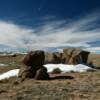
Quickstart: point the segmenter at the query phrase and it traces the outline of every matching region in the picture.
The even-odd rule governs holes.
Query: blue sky
[[[21,50],[30,50],[37,49],[52,50],[56,50],[60,51],[65,47],[77,47],[94,52],[99,52],[100,50],[100,0],[0,0],[0,51]]]

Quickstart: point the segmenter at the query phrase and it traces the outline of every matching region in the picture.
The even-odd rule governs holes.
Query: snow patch
[[[89,69],[93,69],[85,65],[80,64],[76,65],[72,65],[60,64],[45,64],[47,65],[43,65],[47,68],[48,73],[52,72],[55,68],[59,68],[62,72],[62,73],[71,72],[69,71],[80,72],[85,72]],[[17,77],[20,70],[21,69],[13,69],[15,70],[11,70],[7,72],[0,75],[0,80],[6,79],[12,77],[16,76]]]
[[[7,72],[0,75],[0,80],[6,79],[11,77],[18,76],[19,70],[20,69],[13,69],[15,70],[11,70]]]
[[[47,65],[43,65],[47,68],[48,72],[52,72],[54,69],[59,68],[62,72],[63,73],[74,71],[75,72],[85,72],[89,69],[93,69],[85,65],[80,64],[76,65],[72,65],[60,64],[45,64]]]

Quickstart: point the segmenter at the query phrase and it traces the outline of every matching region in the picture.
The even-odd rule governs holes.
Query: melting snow
[[[18,76],[19,70],[20,69],[13,69],[15,70],[11,70],[7,72],[0,75],[0,80],[6,79],[11,77]]]
[[[93,69],[85,65],[80,64],[76,65],[72,65],[60,64],[45,64],[47,65],[43,65],[47,68],[48,72],[52,72],[55,68],[59,68],[63,73],[72,71],[77,72],[85,72],[89,69]],[[19,70],[21,69],[13,69],[15,70],[11,70],[7,72],[0,75],[0,80],[5,79],[16,76],[18,76]]]
[[[72,71],[77,72],[84,72],[88,70],[88,69],[92,69],[91,68],[85,65],[80,64],[76,65],[72,65],[60,64],[45,64],[47,65],[43,65],[47,68],[48,72],[52,72],[55,68],[59,68],[63,73]]]

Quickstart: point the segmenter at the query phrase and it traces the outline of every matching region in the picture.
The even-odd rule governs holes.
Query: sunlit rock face
[[[48,53],[45,57],[45,64],[57,64],[62,63],[62,53],[56,52],[52,53]]]
[[[88,56],[90,52],[84,51],[79,49],[67,48],[62,51],[64,52],[63,55],[62,59],[64,64],[74,64],[72,65],[81,64],[82,63],[87,64]]]

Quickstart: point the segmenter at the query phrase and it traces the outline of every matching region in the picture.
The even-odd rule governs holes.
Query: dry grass
[[[62,72],[59,68],[55,68],[52,72],[52,74],[57,74]]]
[[[0,100],[100,100],[100,71],[96,71],[98,72],[93,72],[77,73],[73,73],[59,74],[50,74],[51,80],[47,81],[38,81],[33,79],[27,80],[23,81],[25,82],[20,82],[22,83],[15,81],[18,79],[16,78],[12,78],[1,81],[0,82]],[[23,56],[19,55],[16,57],[0,57],[0,63],[5,63],[10,65],[7,67],[1,67],[0,69],[0,73],[2,73],[14,68],[18,68],[21,66],[20,59],[22,59],[22,57]]]
[[[0,83],[0,100],[100,100],[100,73],[94,72],[90,72],[86,73],[67,73],[62,75],[67,77],[66,78],[57,79],[57,78],[47,81],[37,81],[33,79],[27,80],[25,80],[24,82],[17,84],[19,83],[13,82],[17,79],[13,78],[11,78],[11,79],[7,81],[7,80],[2,83]],[[68,76],[73,77],[73,79],[67,78]],[[57,75],[56,77],[58,77]]]
[[[9,66],[3,67],[5,66],[0,66],[0,74],[7,71],[12,70],[10,69],[20,68],[21,64],[21,59],[22,59],[24,55],[17,55],[16,57],[8,56],[0,56],[0,64],[7,64]]]
[[[88,62],[92,62],[93,65],[97,67],[95,68],[100,68],[100,54],[91,54],[90,56],[89,54]]]

